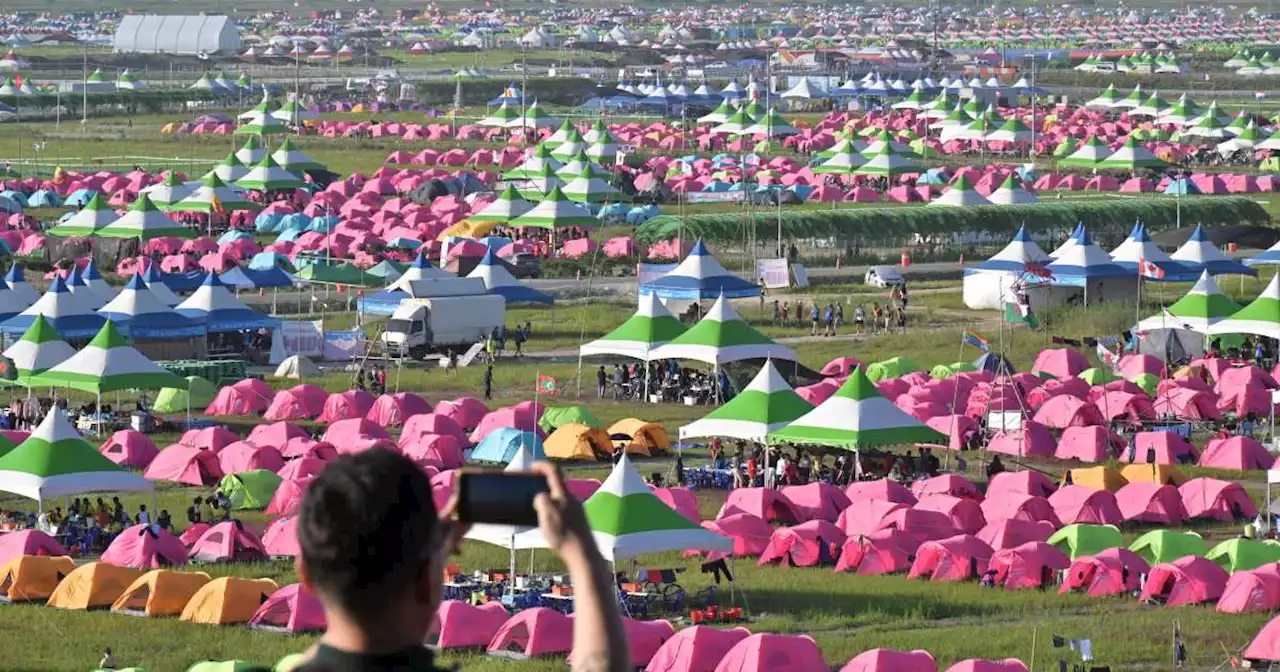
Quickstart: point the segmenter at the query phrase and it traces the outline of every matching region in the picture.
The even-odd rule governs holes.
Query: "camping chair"
[[[666,585],[661,592],[660,597],[662,601],[663,611],[669,615],[683,614],[687,594],[685,590],[676,583]]]

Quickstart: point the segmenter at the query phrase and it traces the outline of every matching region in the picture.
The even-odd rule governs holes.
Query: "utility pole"
[[[523,144],[528,146],[530,138],[530,130],[527,125],[527,87],[528,77],[527,54],[527,46],[522,43],[521,48],[521,71],[522,75],[520,96],[521,116],[521,125],[523,132]]]

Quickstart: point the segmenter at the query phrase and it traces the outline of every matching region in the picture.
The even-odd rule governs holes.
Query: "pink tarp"
[[[937,672],[938,667],[931,654],[922,650],[915,650],[906,652],[890,649],[879,648],[865,651],[857,655],[840,668],[840,672]]]
[[[1249,436],[1233,436],[1226,439],[1213,439],[1207,443],[1199,461],[1200,466],[1221,469],[1244,471],[1249,470],[1265,470],[1271,468],[1276,459],[1257,440]]]
[[[326,400],[317,421],[321,423],[330,423],[347,419],[364,418],[372,407],[375,400],[374,396],[363,390],[354,390],[345,392],[330,394]]]
[[[427,635],[427,643],[442,649],[480,648],[486,646],[510,616],[500,601],[493,601],[476,606],[457,600],[447,600],[440,603],[434,620]]]
[[[872,500],[879,500],[905,504],[909,506],[915,504],[917,499],[906,487],[889,479],[885,478],[873,481],[863,481],[850,484],[844,491],[847,498],[851,503]]]
[[[194,486],[208,486],[216,484],[223,476],[216,453],[205,451],[187,445],[175,444],[166,448],[153,460],[144,473],[145,477],[152,480],[162,480]]]
[[[224,475],[229,474],[236,474],[255,469],[263,469],[274,472],[284,467],[284,459],[276,448],[268,446],[258,446],[248,441],[240,441],[229,445],[218,453],[219,465]]]
[[[24,555],[53,556],[61,556],[68,555],[68,551],[54,538],[43,532],[36,530],[23,530],[0,535],[0,566],[16,557]]]
[[[844,493],[829,483],[816,481],[802,486],[785,486],[780,491],[780,496],[787,501],[799,521],[821,520],[834,523],[842,511],[851,503]]]
[[[975,534],[987,524],[979,504],[973,500],[941,494],[934,494],[922,498],[913,508],[918,511],[930,511],[940,513],[946,516],[953,526],[963,534]]]
[[[1125,522],[1143,522],[1171,526],[1180,526],[1188,516],[1176,486],[1143,482],[1131,482],[1118,490],[1115,494],[1118,506]]]
[[[489,643],[487,649],[491,653],[506,652],[531,657],[566,654],[572,649],[573,626],[569,617],[549,608],[537,607],[519,612],[504,623]]]
[[[149,437],[137,431],[128,429],[115,432],[110,438],[99,447],[99,452],[116,464],[132,469],[145,470],[159,453],[157,446]]]
[[[267,555],[261,540],[244,528],[240,521],[232,520],[219,523],[206,530],[190,549],[189,559],[201,562],[243,562],[265,560]]]
[[[989,569],[996,571],[994,584],[1010,590],[1018,590],[1053,586],[1056,582],[1055,576],[1057,571],[1067,569],[1071,563],[1068,557],[1059,549],[1043,541],[1034,541],[1012,548],[996,551],[991,558]]]
[[[1220,521],[1243,520],[1252,520],[1257,514],[1256,507],[1241,485],[1234,482],[1203,477],[1190,480],[1178,487],[1188,518],[1201,518]]]
[[[793,524],[800,521],[788,502],[771,489],[761,488],[738,488],[731,491],[716,517],[718,519],[737,513],[746,513],[770,521],[777,521],[784,524]]]
[[[414,415],[431,413],[432,408],[430,403],[416,394],[404,392],[403,393],[385,394],[377,398],[365,418],[385,427],[400,426],[410,417]]]
[[[848,537],[842,549],[834,571],[839,572],[851,571],[864,576],[875,576],[909,571],[911,560],[919,546],[919,541],[913,535],[897,530],[887,530],[875,533],[871,536]]]
[[[1052,494],[1048,499],[1060,521],[1065,525],[1078,523],[1107,524],[1117,525],[1124,520],[1120,512],[1113,494],[1105,490],[1094,490],[1087,487],[1075,485],[1067,485]]]
[[[758,565],[762,566],[778,560],[785,565],[801,567],[812,566],[829,563],[834,560],[837,551],[845,542],[845,533],[830,522],[822,520],[813,520],[790,528],[781,528],[774,532],[766,548],[758,560]]]
[[[735,645],[749,637],[751,632],[744,628],[721,629],[702,625],[696,625],[680,631],[665,642],[654,654],[645,668],[645,672],[715,672],[717,665]]]
[[[101,561],[111,565],[141,569],[156,569],[181,566],[187,564],[187,550],[179,538],[170,532],[148,525],[135,525],[125,529],[114,539],[101,556]]]
[[[801,670],[825,670],[829,668],[815,642],[808,635],[786,635],[761,633],[749,636],[735,644],[716,665],[714,672],[793,672]]]
[[[1015,519],[1007,519],[988,523],[976,536],[994,550],[999,550],[1016,547],[1034,541],[1046,541],[1052,535],[1056,528],[1052,523],[1045,521],[1034,522]]]
[[[1162,602],[1167,606],[1179,606],[1197,604],[1214,601],[1222,595],[1228,578],[1227,571],[1213,561],[1197,556],[1188,556],[1169,563],[1158,564],[1152,568],[1144,585],[1140,599],[1144,601],[1153,600]]]
[[[1093,597],[1100,597],[1132,592],[1140,588],[1143,575],[1149,573],[1149,566],[1140,556],[1126,548],[1109,548],[1093,556],[1084,556],[1076,558],[1069,567],[1064,581],[1057,592],[1064,594],[1074,591],[1082,592]]]
[[[922,544],[908,573],[908,578],[926,578],[936,581],[960,581],[978,578],[987,571],[987,567],[993,552],[988,545],[972,535],[962,534],[945,539],[926,542]]]
[[[296,557],[300,554],[297,533],[298,518],[294,516],[286,516],[275,520],[269,525],[264,532],[262,540],[265,552],[271,557]]]
[[[295,583],[280,588],[271,594],[247,623],[249,628],[279,630],[291,633],[314,632],[323,632],[327,627],[327,622],[321,602],[301,584]]]

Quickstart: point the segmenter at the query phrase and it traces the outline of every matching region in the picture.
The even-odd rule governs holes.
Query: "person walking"
[[[810,336],[816,336],[817,334],[820,321],[820,310],[816,302],[812,305],[810,313],[811,331]]]
[[[824,335],[828,337],[835,335],[835,309],[833,304],[828,304],[824,312],[825,328]]]
[[[493,369],[493,365],[488,363],[483,378],[483,384],[484,396],[486,400],[492,400]]]
[[[604,365],[600,365],[597,372],[597,384],[598,398],[602,399],[606,397],[608,379]]]

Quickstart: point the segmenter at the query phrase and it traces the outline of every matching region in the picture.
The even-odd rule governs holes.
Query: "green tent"
[[[220,480],[217,489],[228,497],[234,510],[261,510],[267,507],[282,481],[281,477],[267,469],[255,469],[236,474],[228,474]]]
[[[1270,544],[1255,540],[1240,538],[1233,538],[1219,544],[1205,554],[1206,558],[1217,563],[1230,573],[1243,570],[1250,570],[1269,563],[1280,561],[1280,546]]]
[[[1055,532],[1046,542],[1066,552],[1073,559],[1080,556],[1093,555],[1109,548],[1124,547],[1124,541],[1119,529],[1112,525],[1071,524],[1064,527]]]
[[[290,672],[301,665],[307,659],[305,653],[289,654],[281,659],[272,667],[272,672]]]
[[[1131,381],[1140,387],[1146,394],[1154,399],[1157,397],[1157,388],[1160,378],[1153,374],[1147,373],[1143,373],[1134,377]]]
[[[185,381],[152,361],[128,343],[117,329],[113,321],[108,320],[87,346],[54,367],[32,376],[29,385],[34,386],[65,387],[96,394],[129,389],[161,389],[167,387],[181,387]]]
[[[1141,557],[1150,565],[1172,561],[1185,556],[1204,556],[1208,546],[1200,535],[1194,532],[1180,532],[1172,530],[1153,530],[1136,539],[1128,548]]]
[[[365,287],[379,287],[385,284],[384,279],[347,263],[330,263],[322,260],[318,260],[310,264],[300,265],[295,277],[301,280],[323,284],[345,285]]]
[[[1084,370],[1076,376],[1092,385],[1102,385],[1120,379],[1117,375],[1098,367],[1095,367]]]
[[[580,424],[597,429],[604,428],[604,424],[589,410],[581,406],[554,406],[546,408],[538,424],[548,435],[561,426],[572,423]]]
[[[162,388],[157,395],[151,410],[156,413],[181,413],[188,411],[188,394],[190,394],[190,407],[199,411],[211,404],[217,393],[217,388],[209,381],[199,376],[188,376],[186,380],[190,391],[177,388]]]
[[[944,379],[955,375],[959,373],[978,370],[971,362],[965,361],[960,361],[949,364],[941,364],[932,368],[930,372],[930,376],[935,379]]]
[[[919,371],[920,367],[906,357],[896,357],[868,365],[866,375],[873,383],[887,379],[900,377],[909,373]]]
[[[648,361],[650,351],[686,332],[685,326],[662,305],[655,294],[640,294],[638,311],[623,324],[598,339],[580,346],[580,355],[620,355]]]
[[[25,441],[0,458],[0,491],[8,492],[39,501],[75,494],[98,492],[154,492],[153,482],[115,464],[102,455],[77,432],[61,409],[54,407]]]

